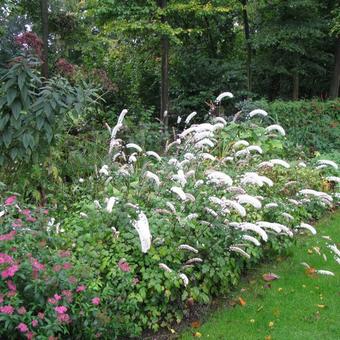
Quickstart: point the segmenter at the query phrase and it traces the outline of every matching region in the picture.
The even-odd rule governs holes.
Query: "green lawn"
[[[242,282],[238,290],[232,293],[231,300],[210,317],[198,328],[192,328],[183,333],[181,339],[192,339],[194,335],[206,339],[255,339],[290,340],[297,339],[302,340],[321,339],[325,340],[340,339],[340,264],[336,263],[331,252],[326,246],[327,242],[322,236],[330,236],[335,244],[340,248],[340,210],[336,213],[320,221],[316,227],[318,231],[317,236],[302,236],[292,250],[293,256],[283,260],[261,266]],[[314,268],[328,270],[334,272],[336,277],[307,273],[300,262],[306,262]],[[280,278],[267,284],[262,278],[263,274],[269,272],[277,274]],[[319,247],[321,254],[326,253],[327,261],[312,248]],[[242,306],[239,302],[239,296],[247,303]],[[238,301],[234,306],[232,301]]]

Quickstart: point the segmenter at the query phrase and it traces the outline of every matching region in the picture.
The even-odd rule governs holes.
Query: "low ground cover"
[[[334,255],[327,245],[332,243],[339,244],[340,236],[340,210],[321,220],[316,227],[318,234],[314,236],[303,236],[299,238],[296,244],[291,247],[291,255],[287,258],[278,257],[273,263],[262,265],[249,271],[249,276],[240,282],[239,288],[233,292],[223,304],[223,307],[204,322],[199,320],[191,324],[196,327],[190,329],[182,335],[181,339],[190,339],[197,335],[203,339],[332,339],[339,339],[340,327],[339,321],[340,309],[339,297],[340,293],[339,263],[334,260]],[[269,282],[264,281],[263,275],[274,272],[279,278]],[[326,269],[335,273],[335,276],[317,274],[313,269]],[[309,269],[304,267],[301,262],[306,262],[312,267]],[[244,303],[240,304],[240,297]]]

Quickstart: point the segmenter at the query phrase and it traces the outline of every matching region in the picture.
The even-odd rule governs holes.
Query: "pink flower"
[[[8,263],[10,264],[14,263],[14,259],[11,256],[4,253],[0,253],[0,265],[3,264]]]
[[[8,280],[7,283],[7,287],[8,285],[9,290],[14,291],[16,291],[16,286],[13,282],[12,280]]]
[[[0,241],[6,241],[13,240],[14,236],[16,235],[16,231],[12,231],[7,234],[0,235]]]
[[[13,265],[9,267],[1,273],[2,278],[4,279],[8,277],[13,277],[15,274],[19,269],[19,265],[15,265],[17,264]]]
[[[64,306],[59,306],[54,308],[57,313],[59,314],[63,314],[67,312],[68,308]]]
[[[81,285],[77,287],[76,292],[82,292],[86,290],[86,286],[85,285]]]
[[[12,227],[17,228],[19,228],[23,226],[23,223],[21,219],[17,219],[12,223]]]
[[[58,301],[62,299],[62,296],[61,296],[57,294],[55,294],[54,297],[55,300]]]
[[[66,324],[70,323],[71,322],[70,318],[71,317],[67,314],[61,313],[63,314],[58,314],[57,317],[59,322]]]
[[[73,299],[73,297],[72,299],[73,294],[71,290],[63,290],[62,293],[62,295],[64,295],[67,301],[67,302],[71,303]]]
[[[38,320],[34,319],[34,321],[33,319],[31,323],[33,327],[37,327],[38,325]]]
[[[92,299],[92,304],[97,305],[101,304],[100,303],[100,298],[98,297],[96,297]]]
[[[59,252],[59,256],[63,258],[69,257],[71,254],[72,253],[68,250],[63,251],[65,250],[63,250],[60,250]]]
[[[123,259],[121,259],[118,263],[118,267],[124,272],[130,272],[131,269],[130,268],[128,263]]]
[[[18,314],[22,315],[26,314],[26,310],[25,307],[19,307],[21,308],[17,309]]]
[[[72,297],[72,291],[70,290],[63,290],[62,292],[62,296],[63,295],[67,297]]]
[[[12,297],[16,295],[18,293],[15,291],[10,291],[7,293],[7,297]]]
[[[43,264],[39,263],[40,262],[36,259],[32,257],[31,260],[31,262],[33,269],[40,271],[41,270],[42,272],[45,268],[45,266]]]
[[[31,222],[36,222],[37,220],[37,219],[31,216],[28,216],[26,219],[26,221]]]
[[[7,206],[13,205],[14,204],[16,200],[16,196],[12,195],[14,196],[9,196],[5,201],[4,205]]]
[[[31,211],[28,209],[23,209],[22,211],[21,209],[21,214],[22,214],[27,217],[31,216]]]
[[[44,211],[43,209],[43,214],[47,215],[49,212],[48,208],[47,210],[46,208]]]
[[[72,264],[71,264],[67,262],[63,264],[63,268],[66,270],[71,269],[72,268]]]
[[[59,264],[55,264],[57,265],[54,265],[53,270],[55,272],[59,272],[62,268],[63,267]]]
[[[0,306],[0,313],[9,314],[9,315],[13,314],[14,310],[14,309],[11,305],[7,305],[5,306]]]
[[[133,277],[132,284],[134,285],[138,284],[140,281],[136,276],[134,279]]]
[[[45,318],[45,314],[43,312],[39,312],[38,314],[38,318],[42,320]]]
[[[20,332],[25,333],[28,331],[28,328],[26,324],[25,323],[21,323],[16,327],[18,328]]]
[[[34,333],[32,332],[28,332],[25,334],[27,339],[30,340],[32,340],[34,336]]]
[[[53,298],[48,298],[48,302],[52,304],[57,304],[57,301]]]
[[[70,276],[68,279],[68,281],[72,284],[76,284],[77,282],[77,278],[73,276]]]
[[[2,304],[4,300],[4,295],[2,294],[0,294],[0,304]]]

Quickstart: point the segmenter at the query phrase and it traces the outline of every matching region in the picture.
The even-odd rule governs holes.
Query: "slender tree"
[[[41,0],[40,4],[41,6],[41,16],[43,45],[42,56],[43,61],[42,66],[42,73],[43,77],[47,79],[48,77],[49,72],[48,65],[48,0]]]
[[[334,98],[338,97],[339,93],[340,79],[340,37],[338,37],[336,41],[335,48],[335,61],[334,70],[332,76],[331,84],[330,89],[330,98],[334,99]]]
[[[244,30],[246,49],[246,53],[247,57],[246,59],[247,79],[247,89],[250,93],[252,90],[251,68],[252,60],[252,50],[250,38],[250,32],[248,14],[248,8],[247,10],[248,1],[246,0],[241,0],[242,8],[242,13]]]
[[[161,40],[161,97],[160,114],[160,118],[164,123],[167,127],[168,116],[169,112],[169,47],[170,49],[169,39],[168,35],[162,33]],[[160,8],[164,10],[167,5],[167,0],[160,0]],[[166,22],[166,16],[162,14],[161,22],[164,23]]]

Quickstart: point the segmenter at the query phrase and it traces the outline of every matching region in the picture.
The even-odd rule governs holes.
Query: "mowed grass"
[[[240,339],[283,340],[304,339],[340,340],[340,265],[334,259],[333,253],[326,247],[329,242],[320,236],[330,236],[333,242],[340,248],[340,210],[322,220],[315,226],[318,232],[317,236],[301,236],[292,248],[293,256],[283,259],[278,259],[273,263],[263,265],[250,274],[231,295],[230,300],[226,302],[204,322],[200,320],[194,324],[197,328],[191,328],[181,335],[182,340],[198,337],[202,339],[220,339],[229,340]],[[300,262],[305,262],[314,268],[332,271],[336,277],[308,273]],[[278,280],[267,282],[263,281],[262,274],[271,272],[281,276]],[[246,304],[240,305],[240,296]],[[313,247],[319,248],[321,256],[316,251]],[[322,254],[326,254],[327,260],[325,260]]]

